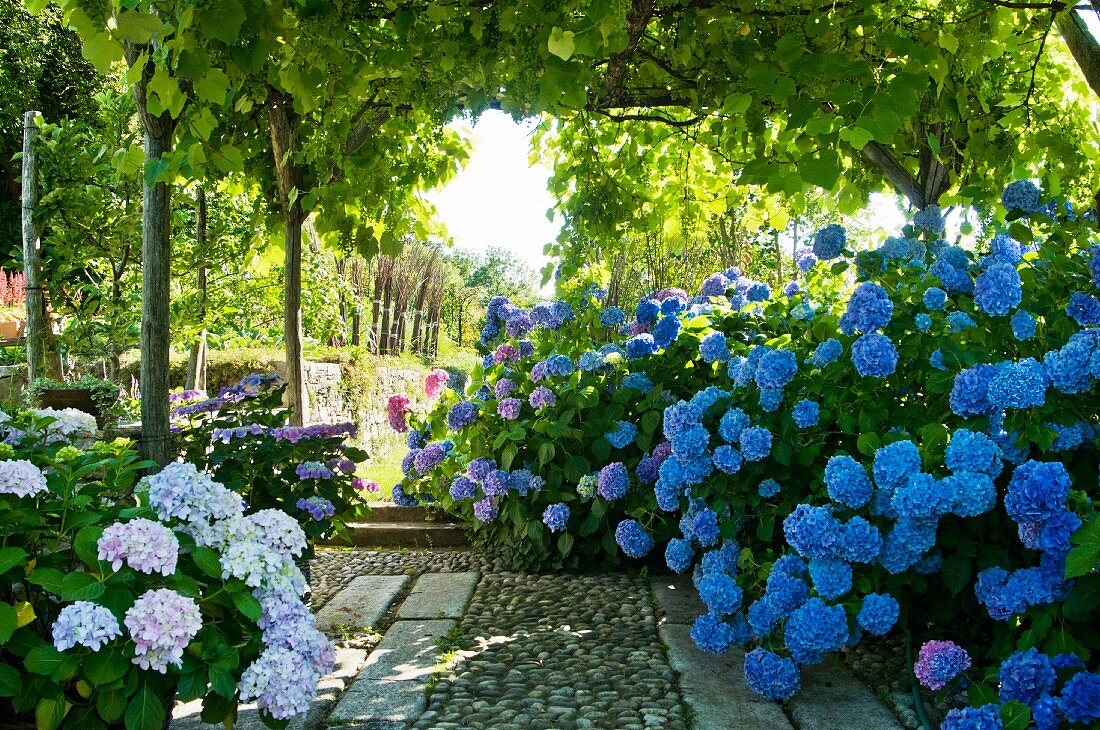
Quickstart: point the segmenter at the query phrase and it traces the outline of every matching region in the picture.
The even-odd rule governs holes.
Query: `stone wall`
[[[354,380],[347,378],[341,365],[334,363],[306,362],[305,385],[309,396],[310,423],[335,423],[351,421],[357,424],[359,431],[357,445],[363,448],[372,460],[388,449],[402,447],[403,438],[390,429],[386,406],[389,395],[402,392],[409,396],[415,409],[424,404],[423,383],[427,370],[379,367],[367,377]],[[278,363],[278,372],[285,372],[285,363]]]

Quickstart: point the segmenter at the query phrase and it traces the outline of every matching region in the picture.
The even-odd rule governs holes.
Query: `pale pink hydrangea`
[[[194,600],[169,589],[149,590],[139,597],[125,615],[124,623],[135,645],[135,657],[132,662],[144,669],[150,669],[165,674],[169,665],[181,667],[183,651],[202,628],[201,612]]]
[[[403,433],[408,431],[408,426],[406,420],[406,414],[409,411],[410,401],[407,395],[401,394],[395,394],[389,397],[387,405],[388,416],[391,427],[395,432]]]
[[[440,369],[435,369],[426,377],[424,385],[424,391],[427,396],[432,399],[436,399],[441,395],[449,380],[449,374],[446,370]]]
[[[113,570],[118,571],[124,562],[132,569],[148,574],[157,573],[167,576],[175,572],[179,548],[178,540],[171,530],[157,522],[142,518],[138,518],[125,523],[119,522],[106,527],[98,542],[98,559],[111,562]]]

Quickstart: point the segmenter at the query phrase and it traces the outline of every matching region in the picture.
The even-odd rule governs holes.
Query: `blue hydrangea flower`
[[[621,381],[622,387],[637,390],[643,393],[649,393],[654,387],[653,383],[645,373],[641,372],[627,374]]]
[[[921,467],[921,459],[919,451],[915,444],[908,440],[901,440],[882,447],[875,451],[873,466],[873,472],[875,483],[883,489],[891,490],[906,484],[912,476],[918,473]]]
[[[1014,408],[1015,409],[1038,407],[1044,406],[1047,383],[1046,375],[1042,365],[1033,358],[1027,358],[1016,362],[1010,362],[1000,365],[995,376],[991,379],[987,391],[987,399],[994,406],[1000,409]]]
[[[940,730],[1003,730],[1003,724],[1000,717],[998,705],[988,704],[980,707],[969,707],[949,710],[944,721],[940,726]]]
[[[565,531],[570,514],[569,506],[561,502],[548,505],[544,511],[541,519],[553,533]]]
[[[1007,233],[1001,233],[994,236],[991,242],[989,256],[995,260],[1015,266],[1022,260],[1022,252],[1020,244]]]
[[[917,212],[913,218],[913,225],[918,229],[925,230],[937,235],[943,232],[945,228],[945,223],[940,206],[933,204]]]
[[[457,501],[467,500],[475,497],[477,486],[474,481],[463,475],[457,475],[452,481],[449,491],[450,496]]]
[[[1017,180],[1007,185],[1002,194],[1001,199],[1002,206],[1008,211],[1019,210],[1025,213],[1032,213],[1038,211],[1039,207],[1040,189],[1029,180]]]
[[[742,590],[730,576],[722,573],[711,573],[702,578],[698,586],[699,596],[710,613],[717,616],[726,616],[734,613],[740,608],[743,596]]]
[[[799,504],[784,520],[783,525],[786,542],[800,555],[807,558],[835,557],[840,550],[842,538],[842,526],[833,516],[830,507],[817,507],[806,504]]]
[[[651,355],[659,349],[652,334],[645,333],[633,336],[627,341],[625,347],[628,358],[633,360]]]
[[[745,293],[746,299],[750,302],[758,302],[767,301],[771,296],[770,288],[766,283],[760,282],[753,282],[748,288]]]
[[[731,444],[735,444],[739,442],[743,430],[749,426],[751,422],[747,414],[739,408],[730,408],[722,417],[719,423],[719,434],[723,440]]]
[[[863,508],[870,500],[873,493],[873,486],[864,466],[848,455],[838,455],[830,458],[826,465],[824,476],[828,493],[831,499],[854,509]]]
[[[844,230],[840,225],[830,224],[816,232],[813,243],[813,253],[818,259],[827,260],[837,258],[841,253],[846,243],[846,235]]]
[[[1030,707],[1042,696],[1050,693],[1054,690],[1055,678],[1055,671],[1048,656],[1033,648],[1023,651],[1016,652],[1003,661],[999,670],[998,678],[1000,683],[999,698],[1002,703],[1016,701]]]
[[[805,665],[817,664],[823,661],[828,653],[843,648],[849,637],[847,618],[843,606],[837,605],[833,606],[827,605],[822,599],[814,597],[810,599],[792,613],[786,624],[784,635],[785,642],[795,662]]]
[[[929,362],[933,368],[943,371],[947,369],[943,361],[943,356],[940,349],[936,349],[929,358]]]
[[[782,701],[789,699],[797,693],[800,687],[800,677],[798,668],[794,661],[759,647],[745,655],[743,669],[746,683],[753,691],[769,700]]]
[[[899,604],[893,597],[888,594],[871,593],[864,597],[857,618],[859,625],[873,635],[880,636],[884,635],[892,629],[899,616]]]
[[[1068,679],[1062,689],[1061,695],[1057,702],[1058,708],[1063,714],[1068,722],[1085,724],[1100,721],[1100,674],[1096,673],[1080,672]]]
[[[578,369],[583,372],[591,372],[601,367],[604,363],[604,358],[600,353],[593,351],[587,351],[580,356],[577,365]]]
[[[961,265],[954,265],[942,254],[929,269],[929,273],[939,279],[944,289],[950,292],[972,293],[974,288],[974,283],[967,272],[965,263]]]
[[[1035,335],[1037,323],[1035,317],[1025,310],[1017,310],[1011,319],[1011,325],[1014,337],[1020,341],[1025,341],[1031,339]]]
[[[1090,387],[1091,361],[1094,349],[1086,339],[1074,335],[1062,348],[1045,353],[1043,360],[1044,369],[1051,382],[1052,386],[1063,393],[1072,394],[1082,392]]]
[[[750,427],[741,431],[740,438],[742,456],[748,461],[759,461],[765,458],[770,454],[772,446],[772,433],[765,427]]]
[[[611,306],[603,309],[599,315],[599,321],[604,327],[611,328],[616,328],[625,322],[625,314],[618,306]]]
[[[713,274],[704,280],[699,294],[704,297],[717,297],[724,296],[729,286],[730,282],[728,278],[722,273],[718,272]]]
[[[1040,522],[1047,520],[1064,510],[1071,485],[1070,477],[1064,465],[1059,462],[1040,462],[1029,460],[1015,469],[1008,485],[1004,503],[1006,512],[1017,524]]]
[[[817,425],[820,417],[820,408],[819,404],[813,401],[805,399],[797,402],[792,412],[792,417],[797,426],[801,428],[809,428]]]
[[[722,445],[715,449],[712,456],[713,463],[719,470],[727,474],[733,474],[739,471],[743,463],[743,459],[740,453],[734,447],[727,445]]]
[[[678,318],[674,316],[664,316],[658,321],[653,330],[653,338],[655,345],[659,348],[665,348],[672,344],[677,338],[680,332],[681,324]]]
[[[626,421],[616,421],[613,429],[605,434],[605,438],[616,448],[624,448],[636,441],[638,430],[636,425]]]
[[[758,494],[765,499],[770,498],[778,494],[781,490],[781,485],[775,480],[769,477],[768,479],[762,480],[758,486]]]
[[[852,568],[850,564],[842,559],[832,558],[814,558],[809,561],[808,570],[815,590],[825,599],[834,600],[842,596],[852,589]]]
[[[761,390],[759,396],[759,404],[762,410],[766,413],[772,413],[778,410],[782,402],[783,393],[782,389],[776,388],[767,388]]]
[[[895,372],[898,360],[898,353],[892,342],[887,336],[877,333],[870,333],[863,335],[852,344],[851,358],[860,376],[884,378]]]
[[[730,354],[726,341],[726,336],[719,332],[713,332],[704,337],[700,344],[700,354],[704,361],[709,363],[718,362],[725,362],[729,360]]]
[[[943,289],[936,287],[930,287],[924,292],[923,301],[925,307],[930,310],[942,310],[946,306],[947,300],[947,294]]]
[[[635,318],[637,322],[644,325],[654,323],[660,313],[660,306],[654,301],[650,299],[641,299],[638,304],[635,311]]]
[[[840,328],[846,334],[874,332],[887,326],[891,319],[894,306],[887,293],[880,285],[865,281],[857,287],[850,298],[845,312],[840,319]]]
[[[819,344],[810,358],[809,362],[818,368],[822,368],[836,361],[843,352],[843,345],[837,340],[831,338]]]
[[[681,574],[687,571],[691,566],[694,554],[694,549],[690,540],[679,538],[673,538],[669,542],[666,547],[665,555],[666,563],[671,570],[676,573]]]
[[[919,313],[914,317],[914,322],[917,328],[922,332],[930,329],[933,323],[931,317],[925,313]]]
[[[692,639],[701,650],[713,654],[722,654],[729,650],[735,643],[735,631],[732,625],[723,621],[718,617],[711,614],[705,614],[698,617],[692,627],[690,634]]]
[[[995,477],[1000,473],[1002,466],[998,447],[992,439],[985,434],[964,429],[957,429],[952,435],[945,453],[945,464],[953,473],[966,472],[980,472]]]
[[[951,333],[956,333],[961,332],[968,328],[976,326],[976,324],[969,314],[961,311],[955,311],[948,314],[946,318]]]
[[[760,356],[755,373],[755,380],[758,386],[763,389],[780,389],[786,386],[793,378],[797,371],[797,359],[792,351],[779,349],[766,351]]]
[[[629,473],[625,465],[620,462],[612,462],[604,467],[599,471],[597,493],[604,498],[610,500],[620,499],[626,494],[629,488]]]
[[[452,406],[446,418],[446,424],[448,428],[453,431],[457,431],[472,424],[477,420],[479,413],[479,409],[477,405],[470,401],[460,401]]]
[[[1093,296],[1078,291],[1073,293],[1065,311],[1071,317],[1082,327],[1100,324],[1100,300]]]
[[[975,281],[975,302],[980,309],[992,316],[1005,316],[1022,302],[1022,284],[1015,266],[1005,263],[997,263],[988,267]]]
[[[911,476],[906,485],[898,487],[893,494],[891,503],[895,512],[901,516],[915,518],[929,518],[942,516],[953,509],[956,496],[953,482],[944,483],[927,474],[919,473]]]
[[[879,555],[882,549],[883,541],[881,534],[875,526],[861,516],[854,516],[843,525],[841,537],[841,552],[844,558],[851,562],[868,564],[874,561]]]
[[[653,539],[641,524],[631,519],[625,519],[620,522],[616,528],[615,533],[616,542],[626,555],[633,558],[642,558],[650,552],[654,545]]]
[[[990,415],[995,409],[988,399],[988,391],[990,383],[997,373],[997,368],[991,365],[981,364],[961,371],[956,377],[950,396],[950,404],[952,411],[955,415],[966,417],[973,416]]]

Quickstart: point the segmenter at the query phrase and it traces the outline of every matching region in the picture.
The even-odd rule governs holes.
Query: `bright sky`
[[[473,129],[473,147],[468,165],[445,187],[428,193],[427,197],[437,208],[441,219],[456,245],[476,251],[491,245],[512,250],[537,273],[549,260],[543,253],[543,247],[555,239],[562,224],[560,217],[551,223],[545,215],[555,202],[546,187],[550,171],[545,165],[529,166],[530,138],[535,126],[535,121],[513,122],[510,116],[497,110],[484,113]]]

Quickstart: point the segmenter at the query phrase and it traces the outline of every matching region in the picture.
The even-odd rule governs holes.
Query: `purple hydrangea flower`
[[[125,614],[124,623],[133,642],[136,655],[132,662],[144,669],[166,674],[169,665],[182,667],[182,653],[202,627],[201,612],[194,600],[169,589],[162,588],[148,591],[137,598],[134,604]]]
[[[110,562],[113,570],[118,571],[124,562],[133,569],[146,574],[159,573],[166,576],[175,572],[179,548],[178,540],[170,529],[159,523],[141,517],[125,523],[118,522],[106,527],[98,541],[98,559]]]
[[[933,690],[942,689],[945,685],[971,666],[971,659],[965,650],[953,642],[933,640],[927,642],[920,648],[917,660],[913,668],[916,676],[921,685]]]

